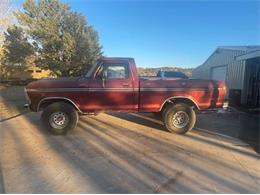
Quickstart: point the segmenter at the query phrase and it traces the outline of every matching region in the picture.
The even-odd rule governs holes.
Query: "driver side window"
[[[100,78],[101,77],[102,77],[109,80],[120,79],[124,79],[128,78],[128,70],[126,65],[122,64],[104,64],[102,68],[100,70],[98,74]]]

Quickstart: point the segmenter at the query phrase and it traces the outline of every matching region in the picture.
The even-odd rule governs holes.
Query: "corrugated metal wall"
[[[204,64],[193,70],[193,74],[192,77],[195,78],[210,79],[210,76],[212,67],[227,65],[226,86],[230,89],[243,89],[243,84],[245,65],[243,61],[236,61],[234,57],[246,53],[243,51],[234,50],[226,49],[217,49],[208,59]]]

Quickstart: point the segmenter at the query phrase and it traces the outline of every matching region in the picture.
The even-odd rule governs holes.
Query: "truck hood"
[[[34,81],[30,83],[26,86],[26,89],[30,89],[47,88],[73,88],[78,87],[78,82],[79,84],[80,77],[63,77],[61,78],[51,78],[43,79],[35,81]]]

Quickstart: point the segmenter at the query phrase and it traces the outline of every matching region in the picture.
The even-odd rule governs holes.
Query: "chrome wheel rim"
[[[186,126],[189,122],[189,117],[187,113],[183,111],[180,111],[176,112],[173,116],[173,125],[177,128],[182,128]]]
[[[50,125],[54,128],[57,129],[61,129],[65,128],[68,124],[68,115],[66,113],[59,111],[57,112],[56,112],[50,115],[49,120]]]

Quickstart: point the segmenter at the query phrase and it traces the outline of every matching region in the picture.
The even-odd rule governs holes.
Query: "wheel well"
[[[173,98],[166,100],[161,109],[161,111],[167,107],[172,104],[183,103],[184,103],[190,106],[194,109],[196,110],[199,109],[195,102],[189,98],[184,98],[186,97],[180,98],[174,98],[173,96]]]
[[[39,102],[38,106],[37,110],[39,111],[44,109],[48,106],[53,103],[59,102],[63,102],[68,104],[74,107],[77,111],[81,112],[77,106],[72,101],[68,99],[58,98],[49,98],[51,99],[41,100],[40,103]]]

